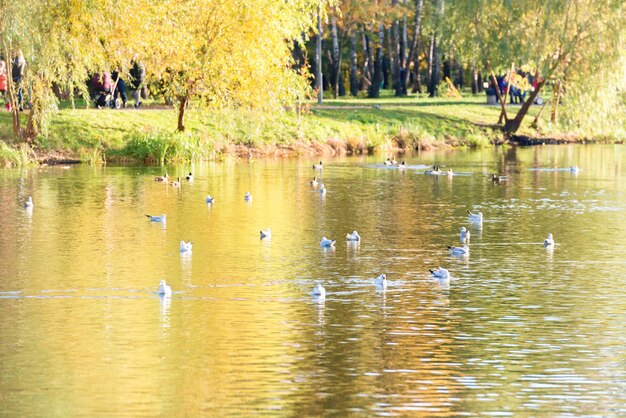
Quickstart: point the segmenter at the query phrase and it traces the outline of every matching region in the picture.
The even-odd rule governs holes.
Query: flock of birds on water
[[[462,246],[448,246],[449,253],[456,256],[469,256],[470,231],[465,227],[461,227],[459,236]],[[449,281],[451,277],[449,270],[441,267],[429,270],[433,278],[445,282]],[[483,214],[479,211],[475,213],[468,211],[468,222],[482,228]],[[172,296],[172,290],[165,280],[161,280],[157,292],[158,296],[167,297]],[[170,182],[167,173],[162,176],[158,176],[153,180],[167,184],[177,188],[181,188],[181,178]],[[323,300],[326,295],[326,289],[318,282],[314,287],[311,293],[317,300]],[[442,171],[438,165],[434,165],[432,170],[424,171],[425,175],[440,175],[453,176],[452,170]],[[374,286],[383,289],[387,288],[387,275],[383,273],[374,279]],[[354,244],[361,243],[361,237],[356,230],[346,235],[346,242]],[[320,183],[316,175],[310,182],[311,186],[318,189],[321,195],[326,195],[325,185]],[[389,158],[383,163],[387,166],[394,166],[401,170],[406,169],[406,161],[399,163],[394,159]],[[180,253],[191,254],[193,243],[180,240]],[[321,248],[335,248],[336,241],[323,236],[320,242]],[[166,223],[166,213],[158,216],[146,215],[150,222]],[[555,242],[551,232],[543,242],[545,248],[554,248]],[[491,179],[494,184],[501,184],[507,181],[507,177],[493,174]],[[270,239],[272,235],[270,228],[260,231],[260,240]],[[34,206],[31,195],[23,205],[28,210],[32,210]],[[313,164],[313,170],[323,170],[323,161]],[[251,202],[253,198],[249,191],[244,194],[244,201]],[[213,204],[216,200],[209,194],[204,201],[208,204]],[[570,166],[569,171],[577,174],[580,170],[577,166]],[[194,180],[192,172],[184,178],[190,182]]]

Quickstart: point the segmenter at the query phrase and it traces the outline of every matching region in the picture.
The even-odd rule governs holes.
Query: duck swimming
[[[194,178],[192,172],[191,172],[186,176],[186,180],[191,181],[193,181]]]
[[[180,187],[181,184],[181,180],[179,176],[176,181],[172,181],[170,184],[174,187]]]
[[[316,175],[310,182],[311,186],[316,187],[318,186],[318,178]]]
[[[313,169],[323,169],[323,163],[320,159],[320,162],[318,163],[313,164]]]
[[[154,179],[155,181],[160,182],[167,182],[168,180],[168,175],[166,172],[164,176],[159,176]]]
[[[432,170],[427,170],[425,173],[425,174],[430,175],[441,175],[442,173],[438,165],[434,165]]]

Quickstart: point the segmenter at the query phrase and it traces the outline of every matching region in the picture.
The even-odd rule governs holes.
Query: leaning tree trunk
[[[355,98],[358,94],[358,66],[356,49],[357,47],[357,39],[355,31],[351,31],[350,38],[350,94]]]
[[[506,118],[505,124],[502,128],[504,132],[509,133],[515,133],[520,127],[523,119],[527,113],[545,83],[545,79],[538,84],[536,88],[531,94],[528,99],[523,104],[514,119],[510,119]]]
[[[184,132],[185,130],[184,118],[186,109],[187,109],[189,101],[189,95],[182,95],[184,96],[179,96],[178,119],[178,125],[177,130],[180,132]]]
[[[368,94],[369,98],[380,98],[380,90],[383,74],[383,50],[382,46],[384,42],[384,25],[380,23],[379,30],[379,37],[378,44],[376,50],[376,56],[374,74],[372,82]]]

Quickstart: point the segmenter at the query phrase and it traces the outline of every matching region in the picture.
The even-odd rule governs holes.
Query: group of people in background
[[[0,53],[0,96],[4,101],[4,106],[7,111],[12,111],[12,104],[8,93],[9,81],[8,77],[10,76],[17,95],[16,106],[21,112],[24,108],[24,79],[26,67],[26,61],[21,50],[17,50],[9,66],[4,56]],[[117,68],[112,73],[106,72],[94,75],[90,81],[90,92],[97,107],[114,106],[110,105],[121,98],[121,106],[126,107],[128,99],[126,84]],[[134,108],[141,107],[141,92],[145,85],[145,79],[146,73],[144,65],[139,60],[136,53],[132,60],[129,73],[130,81],[129,87],[133,90],[133,96],[135,101]]]
[[[21,112],[23,109],[23,80],[26,66],[26,62],[23,54],[21,50],[18,50],[11,62],[11,76],[13,84],[17,87],[17,106]],[[8,96],[8,85],[9,69],[5,59],[4,55],[0,54],[0,95],[4,100],[5,107],[8,112],[12,110],[10,98]]]
[[[526,98],[526,94],[534,90],[537,86],[540,80],[540,75],[538,71],[535,72],[534,76],[522,70],[518,70],[510,74],[496,77],[497,86],[494,86],[493,80],[489,80],[486,90],[486,94],[489,96],[496,96],[495,102],[499,104],[499,99],[496,93],[495,89],[498,89],[502,98],[504,99],[508,89],[510,104],[523,104]]]
[[[116,107],[114,103],[121,99],[121,107],[126,107],[128,99],[126,84],[125,80],[121,76],[119,69],[116,69],[110,73],[106,72],[93,75],[90,81],[90,91],[95,104],[98,108],[107,107]],[[138,108],[142,105],[141,98],[141,92],[145,84],[145,74],[146,76],[145,66],[138,59],[136,54],[131,62],[131,67],[129,72],[130,80],[130,87],[133,92],[133,96],[135,101],[134,107]]]

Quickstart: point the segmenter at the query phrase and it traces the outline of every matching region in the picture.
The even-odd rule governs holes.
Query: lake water
[[[0,415],[13,416],[172,416],[320,416],[407,416],[517,416],[626,416],[626,150],[625,146],[583,145],[426,153],[405,157],[409,166],[405,171],[382,165],[385,156],[326,159],[323,171],[312,170],[313,159],[232,161],[166,168],[171,177],[193,171],[196,179],[178,189],[152,180],[164,170],[159,167],[41,167],[25,170],[0,170]],[[458,231],[463,225],[471,230],[470,257],[450,256],[447,245],[460,245]],[[423,175],[433,162],[457,173],[452,177]],[[453,276],[448,282],[432,279],[428,268],[447,267]],[[483,228],[468,223],[466,210],[483,211]],[[172,286],[174,295],[162,299],[155,293],[162,278]],[[308,182],[316,174],[329,190],[323,198]],[[328,295],[321,301],[310,296],[314,284],[322,282]],[[386,292],[373,286],[374,278],[384,272],[390,280]],[[356,229],[363,239],[359,246],[348,246],[344,236]],[[337,240],[336,249],[324,250],[318,244],[323,235]],[[167,224],[149,222],[144,214],[167,214]],[[182,256],[179,241],[193,241],[193,255]],[[549,232],[554,234],[556,246],[548,250],[541,244]],[[490,173],[508,175],[508,182],[494,186]],[[259,240],[259,230],[270,227],[274,236],[268,241]],[[23,200],[33,195],[34,210],[25,210]],[[205,203],[206,194],[216,197],[213,206]],[[254,196],[251,202],[243,201],[246,190]],[[574,164],[582,169],[578,174],[568,171]]]

